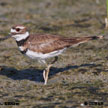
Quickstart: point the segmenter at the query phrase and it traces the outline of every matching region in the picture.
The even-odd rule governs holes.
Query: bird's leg
[[[48,64],[44,61],[46,60],[39,60],[39,62],[45,65],[47,68],[46,68],[45,69],[43,72],[43,76],[45,83],[47,83],[46,78],[46,77],[48,73],[47,71],[49,70],[47,69],[48,68]]]
[[[53,64],[58,60],[58,56],[55,56],[54,62],[53,60],[51,63],[52,64]]]
[[[54,63],[58,60],[58,59],[57,55],[54,60],[55,61],[50,62],[52,63],[46,66],[48,67],[43,71],[43,77],[45,82],[43,83],[46,85],[48,80],[48,76],[50,71],[50,69]]]
[[[46,70],[43,70],[43,76],[45,82]]]
[[[47,67],[43,72],[44,82],[45,80],[44,84],[46,85],[48,80],[48,76],[50,71],[50,69],[52,65],[53,64],[48,65]]]

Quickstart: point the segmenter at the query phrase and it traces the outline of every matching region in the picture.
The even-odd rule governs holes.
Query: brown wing
[[[35,52],[48,53],[53,51],[56,50],[62,49],[71,45],[68,44],[68,42],[65,42],[61,39],[63,38],[58,36],[45,34],[41,35],[37,34],[38,35],[31,35],[29,39],[28,38],[27,42],[25,42],[24,46],[28,47],[29,49],[35,51]]]
[[[31,35],[30,38],[28,38],[27,42],[23,45],[27,47],[27,48],[36,52],[47,53],[57,50],[64,49],[62,48],[73,46],[71,45],[76,45],[82,43],[83,43],[91,39],[91,37],[78,37],[68,38],[60,36],[55,35],[43,34],[39,34],[35,35]]]

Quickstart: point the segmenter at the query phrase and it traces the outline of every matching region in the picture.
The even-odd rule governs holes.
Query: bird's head
[[[29,32],[28,32],[26,27],[22,25],[15,25],[17,26],[13,26],[10,31],[10,33],[11,37],[15,38],[16,41],[19,41],[28,37],[29,36]]]

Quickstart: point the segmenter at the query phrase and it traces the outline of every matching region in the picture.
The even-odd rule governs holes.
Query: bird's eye
[[[19,32],[20,30],[20,28],[16,28],[16,31]]]

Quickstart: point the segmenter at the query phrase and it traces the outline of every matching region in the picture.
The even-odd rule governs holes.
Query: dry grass
[[[51,70],[50,77],[49,81],[47,86],[44,86],[43,83],[42,73],[43,67],[36,61],[32,61],[21,54],[18,50],[15,41],[12,39],[10,39],[0,43],[0,75],[0,102],[11,101],[20,101],[20,107],[25,108],[77,108],[81,106],[79,105],[85,101],[95,101],[95,100],[104,102],[104,108],[108,106],[107,101],[108,103],[108,44],[107,40],[91,41],[93,42],[86,43],[74,48],[69,49],[65,53],[60,56],[58,61]],[[106,13],[105,4],[104,0],[100,0],[98,4],[92,0],[52,0],[28,0],[30,1],[24,0],[1,0],[0,3],[0,37],[2,37],[8,34],[11,27],[16,24],[23,24],[28,27],[31,33],[36,32],[50,33],[55,34],[59,34],[63,36],[73,37],[78,36],[85,36],[103,34],[101,33],[107,34],[108,30],[104,29],[104,18]],[[89,108],[99,108],[96,106],[86,106]],[[9,108],[13,108],[11,105]]]

